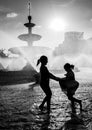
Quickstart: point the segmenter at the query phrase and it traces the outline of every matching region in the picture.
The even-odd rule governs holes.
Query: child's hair
[[[73,64],[70,65],[72,70],[73,68],[74,70],[74,65]]]
[[[37,64],[38,67],[39,63],[43,63],[47,61],[48,60],[47,56],[43,55],[38,59]]]
[[[67,63],[64,65],[64,69],[74,69],[74,65]]]

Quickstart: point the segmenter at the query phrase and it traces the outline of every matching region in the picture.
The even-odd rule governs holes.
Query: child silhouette
[[[58,81],[59,81],[59,78],[50,73],[47,67],[46,66],[48,62],[48,58],[47,57],[43,55],[43,56],[40,57],[40,59],[38,59],[37,64],[38,66],[40,62],[41,63],[40,70],[40,85],[42,89],[46,95],[41,104],[39,107],[42,112],[45,103],[47,102],[47,110],[49,114],[50,110],[50,106],[52,93],[50,88],[49,83],[50,78],[55,80]]]
[[[73,71],[72,70],[74,69],[74,65],[69,65],[71,64],[67,63],[64,65],[64,68],[67,73],[65,74],[65,78],[62,78],[59,82],[61,87],[63,91],[65,91],[68,98],[71,102],[73,109],[75,106],[74,107],[75,102],[79,103],[80,107],[80,110],[82,110],[82,105],[81,100],[77,99],[73,97],[75,93],[75,92],[77,89],[79,85],[79,84],[75,79],[75,75]]]

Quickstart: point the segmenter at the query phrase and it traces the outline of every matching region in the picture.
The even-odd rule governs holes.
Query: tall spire
[[[30,13],[31,9],[31,1],[29,0],[28,7],[29,14],[28,17],[29,23],[31,23],[31,18],[32,20],[31,14],[30,16],[31,12]]]
[[[31,0],[29,0],[28,6],[29,10],[29,17],[31,14]]]

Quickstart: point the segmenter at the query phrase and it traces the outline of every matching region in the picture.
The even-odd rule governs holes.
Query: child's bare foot
[[[43,109],[43,106],[41,105],[40,104],[39,108],[42,112]]]

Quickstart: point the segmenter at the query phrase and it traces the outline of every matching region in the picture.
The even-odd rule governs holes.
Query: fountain
[[[37,41],[41,39],[41,36],[37,34],[32,34],[32,29],[35,25],[35,24],[31,22],[32,18],[32,16],[30,14],[30,1],[29,4],[29,13],[28,20],[29,22],[24,24],[24,26],[28,28],[28,34],[22,34],[18,36],[20,37],[18,37],[20,40],[27,41],[28,45],[28,46],[32,46],[34,41]]]
[[[42,55],[47,55],[47,57],[50,53],[51,55],[51,49],[50,49],[46,47],[39,46],[35,46],[34,47],[33,42],[37,41],[41,39],[41,36],[37,34],[33,34],[32,32],[32,28],[36,25],[30,21],[32,21],[32,18],[30,14],[30,1],[29,4],[29,8],[28,23],[25,23],[24,26],[28,29],[28,33],[26,34],[22,34],[18,36],[19,39],[23,41],[26,41],[27,43],[27,45],[25,46],[20,46],[9,48],[8,51],[12,53],[10,54],[14,54],[16,55],[17,53],[17,57],[11,57],[13,58],[6,57],[4,61],[9,61],[9,63],[6,69],[5,67],[5,70],[1,70],[0,73],[0,84],[5,85],[10,84],[14,84],[33,82],[39,82],[39,73],[37,71],[36,62],[37,64],[37,59]]]
[[[33,44],[36,40],[37,41],[41,39],[41,36],[37,34],[33,34],[32,32],[32,28],[36,25],[30,21],[32,21],[32,16],[30,15],[31,13],[30,14],[31,7],[30,0],[28,5],[29,5],[28,23],[25,23],[24,25],[27,29],[28,27],[28,33],[26,34],[22,34],[18,36],[19,39],[23,41],[26,41],[27,42],[27,46],[15,47],[9,49],[9,52],[10,50],[13,54],[17,54],[25,58],[26,59],[30,60],[31,64],[34,63],[34,58],[36,61],[38,57],[42,55],[47,55],[51,53],[51,49],[47,47],[38,46],[34,46]]]
[[[33,34],[32,32],[32,28],[36,25],[35,24],[31,22],[32,18],[30,14],[30,1],[29,4],[29,8],[28,23],[25,23],[24,26],[28,28],[28,33],[26,34],[22,34],[18,36],[19,39],[27,42],[27,46],[15,47],[8,49],[8,52],[9,50],[12,54],[16,54],[19,56],[15,58],[11,58],[7,57],[4,59],[11,62],[10,63],[5,70],[1,70],[0,73],[0,84],[3,85],[12,84],[16,84],[32,82],[35,83],[33,82],[38,82],[39,80],[39,74],[36,70],[36,64],[34,62],[35,57],[36,57],[41,50],[41,47],[39,47],[33,46],[33,42],[36,41],[40,40],[41,38],[41,36],[37,34]],[[45,50],[42,47],[42,49],[43,54]]]

